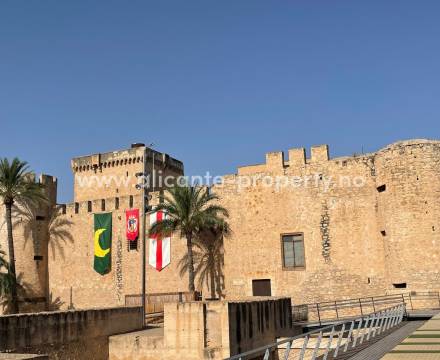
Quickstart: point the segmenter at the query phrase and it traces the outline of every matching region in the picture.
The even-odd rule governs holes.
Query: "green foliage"
[[[194,278],[193,240],[197,240],[197,236],[210,229],[224,227],[226,223],[224,219],[228,217],[228,211],[223,207],[217,204],[218,196],[210,192],[208,188],[201,187],[181,186],[176,186],[168,190],[164,197],[164,201],[153,210],[158,211],[164,211],[167,215],[166,219],[152,224],[149,232],[150,236],[159,235],[164,237],[172,233],[179,233],[181,237],[187,239],[187,269],[189,276],[189,291],[195,291]]]
[[[35,182],[33,173],[29,171],[27,163],[20,161],[18,158],[14,158],[11,163],[7,158],[0,159],[0,196],[3,200],[4,204],[8,204],[12,205],[15,202],[24,203],[28,203],[30,202],[35,204],[42,201],[45,202],[47,199],[43,191],[43,186],[40,184]]]

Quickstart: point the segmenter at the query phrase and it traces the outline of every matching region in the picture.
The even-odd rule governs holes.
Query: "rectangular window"
[[[283,268],[287,269],[304,268],[305,266],[304,238],[303,234],[286,234],[281,236],[282,248]]]

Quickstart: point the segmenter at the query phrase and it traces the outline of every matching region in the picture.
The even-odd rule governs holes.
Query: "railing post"
[[[371,319],[369,315],[366,319],[366,320],[363,331],[362,332],[361,338],[359,344],[362,344],[363,342],[363,338],[364,340],[365,333],[368,327],[368,324]]]
[[[375,305],[374,298],[375,297],[371,297],[372,301],[373,308],[373,312],[376,313]]]
[[[270,348],[267,348],[265,352],[265,354],[263,360],[269,360],[270,352]]]
[[[324,332],[320,331],[315,347],[312,355],[311,360],[315,360],[316,359],[316,355],[317,355],[320,344],[322,339],[323,333]]]
[[[338,336],[338,340],[337,345],[335,349],[334,356],[332,357],[336,358],[338,354],[338,353],[342,340],[345,330],[345,322],[342,326],[341,330]]]
[[[360,318],[360,320],[357,330],[356,334],[354,336],[352,348],[354,348],[356,346],[357,340],[359,336],[360,331],[362,326],[363,320],[363,318]]]
[[[370,327],[368,329],[367,336],[366,340],[369,341],[370,337],[371,331],[373,328],[375,321],[376,323],[376,318],[377,320],[376,314],[373,314],[373,316],[371,320]]]
[[[373,327],[373,331],[372,336],[374,338],[376,336],[377,328],[382,317],[382,312],[379,312],[377,318]]]
[[[351,323],[349,331],[347,338],[347,340],[344,348],[344,352],[346,352],[348,348],[352,334],[354,326],[355,321],[354,319]]]
[[[324,355],[323,360],[327,360],[327,359],[330,349],[333,339],[335,330],[335,326],[333,326],[330,334],[328,343],[327,344],[326,350]],[[287,360],[286,358],[285,360]]]
[[[338,310],[337,306],[337,302],[335,300],[335,308],[337,319],[338,321],[339,319]],[[439,301],[440,303],[440,298]]]
[[[381,323],[380,322],[379,333],[377,334],[382,334],[384,330],[385,324],[388,318],[388,310],[385,310],[384,313]]]
[[[414,310],[412,301],[411,292],[409,292],[409,296],[411,308],[411,310]]]
[[[386,322],[385,321],[384,331],[387,331],[389,329],[393,315],[393,309],[391,309],[388,314]]]
[[[322,325],[321,322],[320,312],[319,307],[319,303],[316,303],[317,313],[320,327]]]
[[[304,358],[305,353],[309,339],[309,336],[306,336],[304,339],[303,345],[300,353],[299,360],[303,360]]]
[[[361,298],[359,298],[359,302],[360,308],[361,316],[363,316],[363,311],[362,307]]]
[[[292,343],[293,345],[293,340],[287,343],[287,345],[286,350],[284,356],[284,360],[288,360],[290,351],[291,349]]]

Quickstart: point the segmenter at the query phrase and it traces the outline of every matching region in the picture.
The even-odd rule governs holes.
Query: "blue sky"
[[[69,161],[75,156],[126,148],[133,142],[155,142],[158,149],[184,161],[187,175],[211,172],[219,175],[235,172],[236,166],[263,162],[265,152],[324,143],[330,144],[331,156],[349,155],[355,152],[372,151],[397,140],[422,137],[440,138],[439,118],[440,70],[440,1],[280,1],[276,0],[192,1],[100,1],[4,0],[0,6],[0,156],[17,156],[28,161],[33,169],[59,177],[59,202],[71,201],[73,181]]]

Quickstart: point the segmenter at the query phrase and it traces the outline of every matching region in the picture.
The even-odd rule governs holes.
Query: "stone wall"
[[[305,149],[290,149],[286,158],[282,152],[267,153],[264,164],[240,167],[236,175],[226,175],[224,186],[213,186],[213,191],[219,195],[221,204],[229,210],[232,233],[225,241],[224,283],[226,296],[252,295],[252,280],[270,279],[272,296],[290,296],[296,304],[300,303],[379,295],[395,290],[402,292],[440,290],[438,263],[440,256],[440,204],[437,200],[440,193],[440,141],[415,140],[395,143],[373,153],[331,159],[327,145],[313,147],[308,158]],[[137,250],[128,250],[125,234],[125,209],[140,208],[141,199],[133,184],[123,191],[114,186],[82,191],[75,183],[76,202],[60,207],[57,226],[44,230],[46,224],[41,223],[41,232],[48,231],[47,256],[37,261],[32,260],[35,252],[20,229],[16,231],[17,264],[29,283],[47,294],[61,309],[124,305],[125,295],[139,294],[141,269],[140,242]],[[139,157],[143,150],[137,148],[118,152],[77,158],[72,161],[73,174],[134,175],[142,166]],[[147,292],[166,292],[187,291],[187,277],[180,277],[178,263],[186,251],[185,243],[175,234],[171,240],[171,264],[160,272],[147,265]],[[102,276],[93,271],[93,212],[113,212],[112,272]],[[305,250],[305,268],[284,269],[282,259],[281,234],[303,233]],[[303,179],[303,183],[268,187],[264,182],[265,176]],[[179,162],[160,154],[158,160],[178,173]],[[0,230],[0,240],[3,249],[6,239],[4,225]],[[157,203],[159,193],[154,193],[152,204]],[[104,295],[91,300],[97,291]],[[250,179],[252,186],[245,186]]]
[[[45,175],[41,175],[35,180],[43,185],[49,202],[38,206],[34,206],[17,203],[14,204],[12,217],[13,229],[14,247],[16,260],[16,270],[19,282],[23,289],[19,292],[20,306],[20,311],[29,311],[46,310],[50,304],[50,295],[48,287],[48,269],[47,265],[48,259],[48,244],[49,232],[54,231],[56,226],[53,221],[53,213],[52,208],[56,203],[57,183],[57,179],[51,176]],[[9,252],[7,236],[7,229],[4,204],[1,202],[0,211],[0,249],[6,253],[5,258],[9,262]],[[1,306],[0,307],[0,314],[7,310],[7,306]]]
[[[70,224],[65,229],[72,237],[72,241],[65,241],[59,236],[54,235],[49,241],[57,246],[49,247],[49,279],[52,296],[61,300],[59,304],[61,309],[73,308],[77,309],[95,307],[120,306],[125,305],[125,295],[141,294],[141,242],[139,238],[137,250],[129,250],[125,230],[126,223],[125,210],[131,208],[141,208],[141,198],[138,194],[133,196],[133,203],[130,208],[129,196],[119,197],[119,205],[117,209],[113,198],[105,199],[105,212],[112,212],[112,234],[111,271],[104,275],[98,274],[93,268],[94,253],[93,232],[94,227],[93,213],[101,212],[101,200],[93,200],[90,213],[87,202],[79,202],[77,214],[73,203],[66,206],[66,214],[60,215],[60,219]],[[159,272],[147,264],[147,289],[148,293],[184,292],[188,290],[188,282],[187,277],[180,278],[178,264],[186,248],[186,243],[174,234],[171,238],[171,264]],[[158,203],[159,192],[155,192],[151,201],[152,205]],[[148,261],[149,242],[147,237],[147,259]]]
[[[0,316],[0,351],[40,354],[48,354],[50,359],[67,359],[71,360],[90,359],[108,360],[108,336],[142,329],[142,318],[141,307],[131,308],[115,308],[75,311],[24,314],[16,315]]]
[[[182,360],[223,359],[232,355],[274,342],[276,338],[299,334],[300,330],[293,327],[292,322],[291,302],[290,298],[254,298],[246,300],[216,301],[177,303],[166,303],[164,311],[164,330],[162,335],[156,329],[110,337],[110,360],[164,360],[173,358]]]
[[[384,294],[398,284],[407,284],[401,291],[418,290],[439,290],[440,278],[438,271],[440,211],[438,196],[440,192],[440,141],[414,140],[391,145],[375,153],[329,159],[327,146],[312,147],[312,158],[306,158],[304,149],[290,149],[287,161],[282,152],[266,154],[266,164],[238,168],[238,175],[227,175],[224,186],[215,186],[212,190],[221,196],[221,204],[229,210],[232,235],[225,240],[225,276],[227,296],[252,295],[252,280],[270,279],[273,296],[292,296],[295,303],[313,302]],[[289,233],[304,233],[305,267],[293,270],[283,269],[280,236]],[[309,180],[298,186],[264,186],[265,176],[273,177],[282,176]],[[249,181],[253,180],[253,186],[245,186]]]

